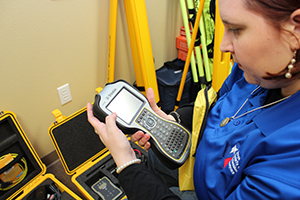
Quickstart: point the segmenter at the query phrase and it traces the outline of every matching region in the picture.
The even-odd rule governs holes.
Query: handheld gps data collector
[[[155,113],[152,109],[147,99],[143,94],[130,84],[123,80],[118,80],[107,84],[100,93],[95,96],[95,101],[93,107],[94,114],[100,121],[105,122],[105,117],[115,112],[117,113],[117,118],[116,122],[118,127],[126,134],[132,134],[139,130],[146,132],[151,136],[149,141],[152,149],[156,155],[164,165],[171,169],[175,169],[181,166],[186,160],[189,154],[191,142],[191,135],[188,130],[176,122],[164,119]]]

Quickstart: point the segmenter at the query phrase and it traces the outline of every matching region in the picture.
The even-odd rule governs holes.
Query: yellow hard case
[[[23,180],[19,183],[10,189],[5,191],[0,190],[0,200],[4,200],[21,199],[26,200],[28,196],[32,194],[38,187],[45,185],[50,184],[54,182],[62,194],[62,199],[74,200],[81,199],[77,195],[55,178],[54,174],[46,174],[46,166],[42,162],[24,132],[17,119],[15,113],[8,111],[0,111],[0,156],[8,155],[6,154],[10,153],[14,153],[20,156],[15,158],[17,162],[20,158],[25,158],[27,165],[27,174]],[[10,168],[10,164],[13,164],[14,160],[8,164],[2,169],[6,171],[5,167]]]
[[[76,185],[78,189],[88,200],[97,199],[101,199],[99,195],[94,192],[90,187],[101,178],[105,176],[109,178],[113,184],[122,190],[124,193],[115,200],[127,199],[127,198],[117,178],[117,174],[115,170],[116,166],[110,153],[101,141],[98,135],[94,132],[94,128],[90,124],[87,119],[86,106],[70,116],[66,117],[58,110],[52,112],[56,119],[49,128],[49,134],[65,170],[68,175],[72,175],[72,182]],[[133,148],[143,155],[143,157],[146,157],[146,151],[134,143],[130,142]]]

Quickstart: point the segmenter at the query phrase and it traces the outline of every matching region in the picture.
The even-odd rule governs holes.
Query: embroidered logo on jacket
[[[240,144],[238,143],[233,146],[227,146],[224,156],[225,158],[223,166],[224,169],[228,164],[228,168],[232,174],[234,174],[238,171],[240,162],[240,153],[239,148],[240,150]]]

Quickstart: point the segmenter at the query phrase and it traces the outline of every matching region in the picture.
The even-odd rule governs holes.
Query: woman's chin
[[[250,84],[259,85],[259,83],[253,76],[249,76],[246,72],[244,72],[244,76],[246,81]]]

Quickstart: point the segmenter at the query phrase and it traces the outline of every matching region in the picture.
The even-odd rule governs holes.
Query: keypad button
[[[149,118],[146,119],[146,124],[151,127],[152,127],[156,124],[155,123],[154,119],[149,117]]]

